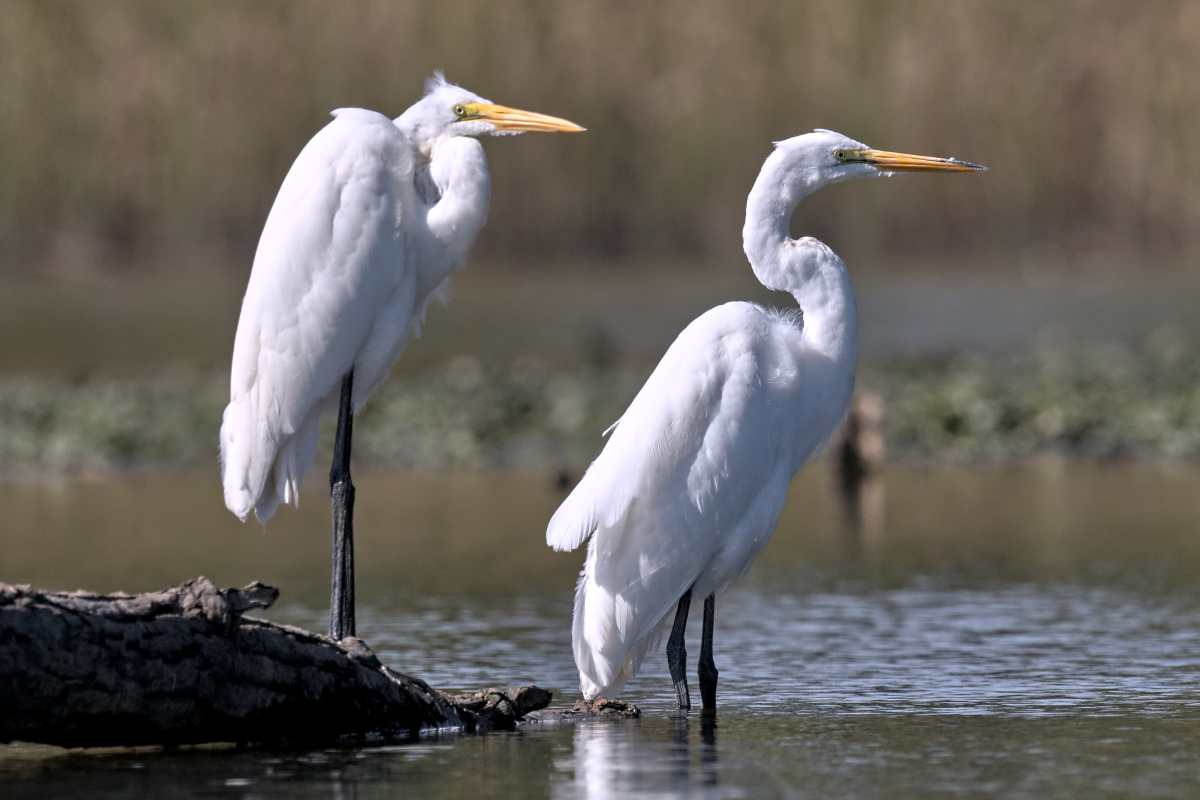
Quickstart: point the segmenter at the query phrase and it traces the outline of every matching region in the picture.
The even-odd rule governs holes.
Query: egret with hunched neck
[[[338,426],[330,478],[334,510],[334,557],[330,634],[336,639],[354,635],[352,513],[354,493],[349,470],[352,415],[384,378],[423,316],[428,300],[464,262],[485,221],[490,198],[490,177],[479,136],[537,131],[583,131],[567,120],[499,106],[448,82],[438,73],[426,83],[426,95],[395,120],[366,109],[340,109],[301,151],[284,180],[262,231],[242,307],[233,350],[230,399],[220,433],[225,504],[244,521],[252,511],[264,523],[281,503],[297,502],[300,479],[315,457],[321,415],[337,412]]]

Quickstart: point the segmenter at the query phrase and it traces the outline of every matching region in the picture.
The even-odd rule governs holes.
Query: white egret
[[[745,252],[758,279],[769,289],[791,292],[801,311],[776,310],[745,302],[726,303],[701,315],[680,334],[614,428],[606,446],[548,523],[547,543],[556,550],[572,550],[591,537],[576,595],[573,624],[573,649],[585,698],[617,695],[675,616],[667,646],[668,663],[680,708],[690,708],[685,668],[684,630],[692,596],[705,597],[699,676],[703,706],[714,708],[718,673],[711,653],[715,598],[748,570],[776,527],[791,479],[823,447],[846,414],[856,375],[858,321],[854,296],[845,263],[819,240],[789,236],[789,220],[800,199],[824,186],[848,179],[920,171],[966,171],[984,168],[960,161],[877,151],[834,132],[819,130],[776,143],[749,194],[743,235]]]
[[[320,415],[337,411],[340,417],[331,482],[334,510],[334,563],[331,634],[336,640],[354,634],[352,515],[353,491],[349,471],[352,415],[384,378],[423,316],[428,300],[463,263],[487,216],[491,184],[483,147],[474,137],[530,131],[582,131],[581,127],[566,120],[500,106],[447,82],[438,72],[427,82],[425,96],[395,120],[368,109],[342,109],[302,150],[284,180],[263,228],[241,310],[232,359],[231,396],[221,427],[222,475],[226,505],[244,522],[252,509],[263,522],[283,503],[296,502],[300,479],[316,455]]]

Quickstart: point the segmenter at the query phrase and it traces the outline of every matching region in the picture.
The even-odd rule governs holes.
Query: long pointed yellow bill
[[[580,132],[586,129],[570,121],[555,117],[493,104],[472,104],[465,107],[467,113],[462,119],[479,119],[489,121],[499,130],[532,132]]]
[[[870,164],[883,171],[892,172],[955,171],[969,171],[986,170],[986,167],[952,158],[940,158],[866,149],[855,151],[845,151],[845,161],[857,161]]]

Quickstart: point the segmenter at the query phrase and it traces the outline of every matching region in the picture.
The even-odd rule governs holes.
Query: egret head
[[[886,176],[899,173],[924,171],[955,172],[983,170],[981,166],[957,160],[919,156],[875,150],[836,132],[820,129],[775,143],[775,149],[767,158],[748,196],[746,218],[743,230],[743,246],[757,277],[768,288],[792,291],[796,285],[797,275],[789,259],[780,259],[778,247],[780,240],[788,240],[788,220],[802,198],[827,185],[855,178]],[[828,254],[833,252],[820,245]]]
[[[834,131],[818,130],[775,143],[776,156],[786,160],[791,178],[805,195],[828,184],[861,177],[882,177],[906,172],[961,171],[985,170],[982,166],[949,158],[936,158],[875,150]]]
[[[516,134],[523,132],[584,131],[582,127],[563,119],[497,105],[469,91],[448,82],[440,72],[436,72],[426,83],[426,95],[397,119],[397,123],[420,151],[428,153],[436,140],[450,137]]]

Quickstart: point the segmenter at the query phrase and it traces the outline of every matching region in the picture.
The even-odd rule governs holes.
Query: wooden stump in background
[[[883,399],[877,394],[865,392],[854,395],[837,449],[838,482],[845,515],[852,532],[863,538],[875,539],[882,535],[884,524],[884,494],[883,471],[887,456],[883,428],[885,408]]]

